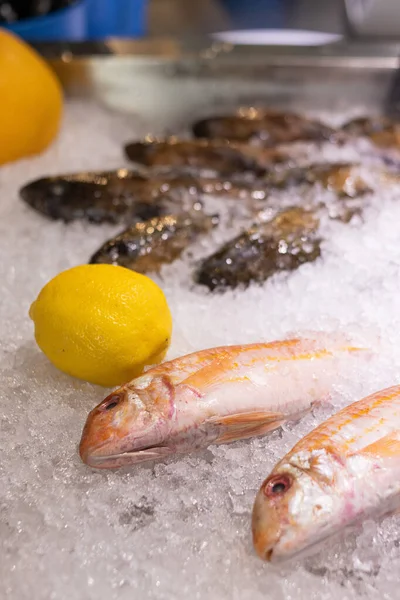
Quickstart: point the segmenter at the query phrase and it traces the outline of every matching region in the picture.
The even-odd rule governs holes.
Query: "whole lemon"
[[[63,101],[61,85],[55,75],[42,57],[27,44],[8,30],[0,29],[0,95],[1,99],[0,122],[0,164],[42,152],[53,140],[58,132],[62,114]]]
[[[35,325],[35,338],[38,345],[51,362],[62,371],[85,381],[108,387],[122,384],[141,374],[145,366],[158,363],[163,359],[170,343],[172,328],[172,318],[164,293],[150,278],[119,266],[100,264],[78,266],[62,272],[45,285],[31,306],[29,313]]]

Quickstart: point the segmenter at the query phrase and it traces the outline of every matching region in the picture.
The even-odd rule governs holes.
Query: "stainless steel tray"
[[[303,110],[344,110],[357,105],[369,111],[394,112],[399,108],[397,79],[400,51],[400,43],[377,43],[343,42],[321,47],[278,47],[234,46],[202,40],[149,39],[135,41],[112,39],[96,44],[76,44],[42,45],[38,48],[48,59],[59,76],[69,96],[96,99],[110,108],[135,113],[151,125],[153,130],[174,129],[193,119],[193,114],[202,115],[245,104],[261,104]]]

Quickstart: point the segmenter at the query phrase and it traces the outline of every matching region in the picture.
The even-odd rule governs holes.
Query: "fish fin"
[[[207,422],[227,426],[250,425],[254,425],[258,423],[267,421],[271,422],[277,418],[281,418],[283,417],[282,413],[278,413],[263,411],[251,411],[240,413],[227,415],[222,417],[220,416],[211,417]]]
[[[275,421],[271,423],[262,424],[252,428],[250,427],[239,430],[231,430],[227,431],[218,438],[215,443],[229,443],[240,440],[246,439],[263,435],[278,428],[285,423],[285,419],[280,421]]]
[[[388,457],[395,457],[397,458],[400,454],[400,439],[399,432],[395,431],[383,437],[362,449],[362,450],[357,452],[357,453],[372,455],[385,458]]]
[[[250,412],[234,414],[223,417],[211,417],[206,423],[222,427],[222,430],[215,443],[227,443],[246,438],[258,436],[277,428],[284,423],[286,419],[283,414],[279,413],[263,412],[255,412]]]

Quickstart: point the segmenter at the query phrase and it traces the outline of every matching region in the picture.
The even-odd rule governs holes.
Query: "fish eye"
[[[264,492],[267,497],[274,497],[282,495],[288,491],[292,484],[292,479],[288,475],[282,474],[284,475],[277,475],[273,477],[267,481],[264,487]]]
[[[105,402],[101,405],[101,409],[108,411],[113,409],[119,404],[120,400],[120,396],[116,395],[113,395],[109,398],[108,398],[106,402]]]

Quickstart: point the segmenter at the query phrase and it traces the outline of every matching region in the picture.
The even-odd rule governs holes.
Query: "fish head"
[[[172,427],[175,413],[174,388],[167,376],[143,376],[116,390],[90,412],[83,430],[79,450],[82,461],[92,467],[102,469],[121,467],[161,458],[172,452],[165,444]]]
[[[281,461],[262,485],[256,497],[253,509],[252,520],[253,543],[257,554],[264,560],[275,563],[309,554],[327,538],[336,533],[349,515],[349,508],[348,495],[351,494],[349,479],[344,468],[330,452],[323,449],[314,453],[306,451],[291,455],[290,459]]]
[[[58,206],[63,203],[65,198],[68,194],[72,183],[61,177],[45,177],[26,183],[20,190],[20,194],[23,200],[28,204],[34,207],[38,207],[43,210],[45,208],[49,209],[53,205]]]

